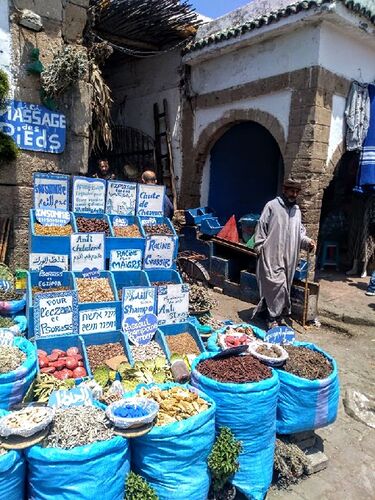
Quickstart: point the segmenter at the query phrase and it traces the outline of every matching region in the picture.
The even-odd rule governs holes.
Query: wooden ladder
[[[7,251],[10,232],[11,226],[11,219],[6,217],[0,217],[0,262],[4,264],[7,252]]]
[[[160,113],[158,103],[154,103],[155,146],[155,151],[158,180],[164,184],[166,188],[167,195],[171,197],[174,209],[175,211],[177,208],[177,198],[176,185],[173,162],[172,148],[168,112],[168,104],[166,98],[163,101],[163,111]]]

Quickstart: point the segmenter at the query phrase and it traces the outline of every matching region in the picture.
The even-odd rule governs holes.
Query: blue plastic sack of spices
[[[236,328],[239,327],[243,327],[245,328],[250,326],[252,329],[256,337],[263,339],[265,336],[265,331],[253,325],[246,323],[239,324],[235,324],[226,326],[215,331],[209,338],[207,342],[207,351],[217,353],[222,350],[218,344],[218,335],[224,333],[228,327]]]
[[[11,450],[4,454],[0,454],[0,498],[5,500],[22,500],[24,497],[25,485],[26,467],[23,455],[19,451]],[[0,418],[8,413],[5,410],[0,410]]]
[[[236,438],[242,442],[243,450],[239,457],[240,468],[231,481],[236,488],[249,498],[257,500],[262,500],[271,484],[273,472],[274,453],[276,434],[276,410],[279,387],[278,374],[272,369],[272,377],[259,382],[251,383],[223,383],[207,377],[198,372],[196,368],[199,362],[212,357],[214,353],[203,353],[193,361],[191,381],[192,385],[198,388],[214,400],[216,404],[216,426],[217,430],[224,426],[229,427]]]
[[[338,371],[336,361],[329,355],[311,343],[295,342],[294,345],[299,346],[303,346],[316,351],[322,354],[331,362],[333,369],[331,375],[324,379],[314,380],[310,380],[296,376],[283,370],[277,369],[280,381],[280,391],[277,409],[277,433],[282,434],[288,434],[297,433],[320,428],[328,425],[332,423],[336,420],[338,410],[340,389],[339,384]]]
[[[111,439],[67,450],[56,448],[44,448],[37,445],[25,450],[28,466],[28,472],[29,500],[90,500],[94,499],[101,500],[124,500],[125,479],[130,470],[130,461],[128,440],[118,436]]]
[[[0,408],[7,410],[11,408],[14,405],[21,402],[36,375],[37,367],[37,356],[35,346],[28,340],[22,337],[14,337],[13,346],[17,347],[26,354],[26,359],[22,365],[17,369],[11,372],[3,374],[0,374]]]
[[[15,314],[25,309],[26,305],[26,297],[25,295],[22,299],[9,301],[0,301],[0,314],[8,315]]]
[[[146,479],[155,490],[160,500],[207,500],[210,482],[207,460],[215,439],[215,403],[204,394],[198,391],[199,396],[210,403],[210,407],[206,410],[185,420],[161,426],[155,426],[148,434],[131,440],[131,451],[132,469]],[[183,386],[172,383],[157,385],[161,390],[169,389],[175,386],[184,387],[194,391],[197,390],[187,385]],[[143,387],[150,388],[154,384]],[[142,386],[137,386],[137,390]]]

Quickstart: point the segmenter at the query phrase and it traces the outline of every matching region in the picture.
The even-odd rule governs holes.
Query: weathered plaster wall
[[[180,92],[180,74],[181,60],[180,49],[163,55],[145,59],[138,59],[111,68],[107,80],[113,94],[114,103],[113,108],[113,116],[115,123],[121,124],[141,130],[153,138],[155,137],[153,108],[154,103],[158,103],[160,112],[162,111],[163,99],[167,99],[169,111],[169,118],[172,137],[172,144],[175,172],[177,177],[181,178],[181,154],[180,133],[181,129]]]
[[[11,53],[11,42],[9,22],[9,17],[8,0],[0,0],[0,68],[4,70],[10,75]]]
[[[28,267],[28,213],[32,205],[32,173],[38,171],[65,172],[86,172],[89,149],[89,135],[91,86],[86,81],[81,83],[67,92],[59,103],[59,111],[66,115],[67,123],[67,138],[65,151],[61,155],[21,150],[19,157],[14,163],[0,166],[0,216],[12,216],[13,228],[8,253],[10,265]],[[40,104],[39,88],[40,84],[38,76],[28,74],[26,69],[30,61],[30,50],[35,47],[40,49],[40,59],[45,66],[52,61],[53,55],[67,43],[75,44],[80,42],[87,17],[88,0],[51,0],[47,2],[42,0],[17,0],[15,9],[12,1],[9,2],[9,16],[11,40],[11,69],[14,99],[32,103]],[[36,32],[18,25],[20,10],[26,8],[41,16],[43,24],[43,31]],[[5,25],[4,11],[0,9],[1,27]]]

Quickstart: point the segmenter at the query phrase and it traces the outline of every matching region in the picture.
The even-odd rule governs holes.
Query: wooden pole
[[[308,291],[309,293],[308,284],[309,265],[310,259],[310,253],[308,250],[307,255],[307,273],[305,281],[304,294],[303,316],[302,323],[303,328],[305,328],[306,324],[307,317],[308,303]]]

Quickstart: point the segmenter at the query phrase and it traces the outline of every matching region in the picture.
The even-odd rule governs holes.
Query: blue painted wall
[[[260,213],[266,202],[277,196],[279,183],[283,175],[283,164],[281,154],[277,143],[273,137],[267,129],[255,122],[243,122],[232,127],[216,142],[211,151],[209,198],[209,206],[214,209],[222,222],[226,222],[231,215],[235,214],[237,220],[242,216],[248,213]]]

